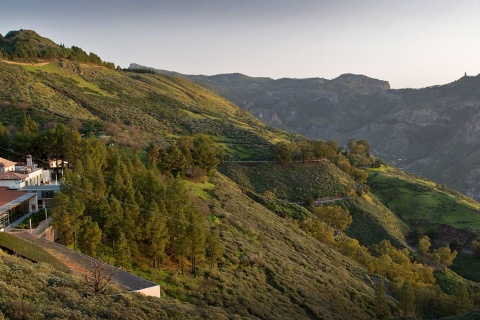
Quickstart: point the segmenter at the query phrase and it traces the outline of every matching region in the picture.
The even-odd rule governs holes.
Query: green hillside
[[[480,238],[480,204],[476,201],[446,187],[420,177],[408,174],[390,167],[383,167],[379,169],[370,169],[368,182],[372,192],[378,196],[382,202],[407,224],[410,230],[410,242],[415,244],[418,239],[424,235],[428,235],[437,246],[454,243],[460,252],[450,268],[465,278],[478,282],[480,281],[480,275],[478,271],[480,267],[480,260],[469,250],[473,240]]]
[[[0,77],[0,105],[2,109],[0,120],[4,124],[21,126],[21,111],[31,115],[32,119],[43,125],[53,122],[63,122],[67,123],[73,119],[80,121],[84,131],[89,130],[104,131],[117,138],[118,143],[143,148],[151,141],[163,145],[181,135],[203,133],[212,136],[225,150],[226,155],[236,159],[263,159],[268,156],[270,143],[292,136],[265,125],[244,111],[217,95],[201,87],[183,79],[165,76],[116,71],[105,68],[74,62],[53,62],[43,66],[29,65],[22,66],[0,62],[0,73],[5,76]]]
[[[386,206],[398,215],[402,220],[406,222],[413,231],[420,229],[425,232],[437,237],[441,240],[451,241],[458,236],[465,244],[480,236],[480,204],[473,200],[459,193],[431,181],[396,170],[391,167],[383,167],[379,169],[370,169],[368,182],[372,192],[378,196]]]
[[[347,231],[349,235],[357,239],[362,243],[368,245],[379,242],[384,239],[388,239],[397,246],[406,246],[405,236],[407,228],[404,223],[400,220],[374,196],[366,194],[360,197],[355,195],[356,184],[350,177],[326,160],[325,162],[304,164],[297,163],[281,165],[277,164],[263,164],[255,166],[247,166],[225,163],[220,166],[219,170],[230,177],[239,185],[258,194],[272,194],[277,201],[285,200],[305,204],[311,200],[345,199],[336,202],[349,210],[353,218],[353,222]],[[296,211],[286,215],[305,219],[306,214]],[[289,212],[284,209],[279,212]]]

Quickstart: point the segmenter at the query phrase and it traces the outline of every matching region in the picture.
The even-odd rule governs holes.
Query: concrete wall
[[[145,295],[160,298],[161,296],[161,292],[160,287],[161,286],[157,285],[152,287],[142,289],[140,290],[132,291],[141,293]]]
[[[53,242],[55,241],[56,235],[55,229],[51,226],[50,225],[41,235],[40,233],[40,237]]]

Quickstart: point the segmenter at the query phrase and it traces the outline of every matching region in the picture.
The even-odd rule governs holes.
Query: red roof
[[[0,180],[20,180],[28,177],[28,175],[21,174],[13,172],[9,171],[11,172],[0,173]]]
[[[0,187],[0,206],[2,206],[24,195],[28,193],[28,192],[19,191],[11,190],[7,190],[7,188],[5,187]]]
[[[7,167],[13,166],[17,163],[12,161],[11,161],[4,158],[0,157],[0,162],[4,164],[5,167]]]

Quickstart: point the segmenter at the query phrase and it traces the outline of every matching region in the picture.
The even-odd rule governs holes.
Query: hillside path
[[[8,63],[6,64],[21,65],[38,66],[44,66],[48,64],[52,63],[52,61],[37,63],[19,62],[4,60],[0,60],[3,62]]]
[[[70,268],[75,275],[84,276],[91,273],[92,266],[102,264],[99,260],[93,258],[54,242],[39,237],[27,231],[21,232],[12,232],[11,234],[44,249]],[[107,275],[113,274],[112,280],[113,282],[130,291],[134,291],[157,286],[157,284],[127,272],[105,263],[104,264],[104,274]]]

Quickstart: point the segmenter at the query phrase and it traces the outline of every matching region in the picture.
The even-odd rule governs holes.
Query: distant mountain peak
[[[339,81],[350,84],[356,87],[367,87],[371,89],[382,90],[389,90],[390,86],[389,82],[372,78],[362,75],[347,73],[348,74],[343,74],[332,80],[333,81]]]

